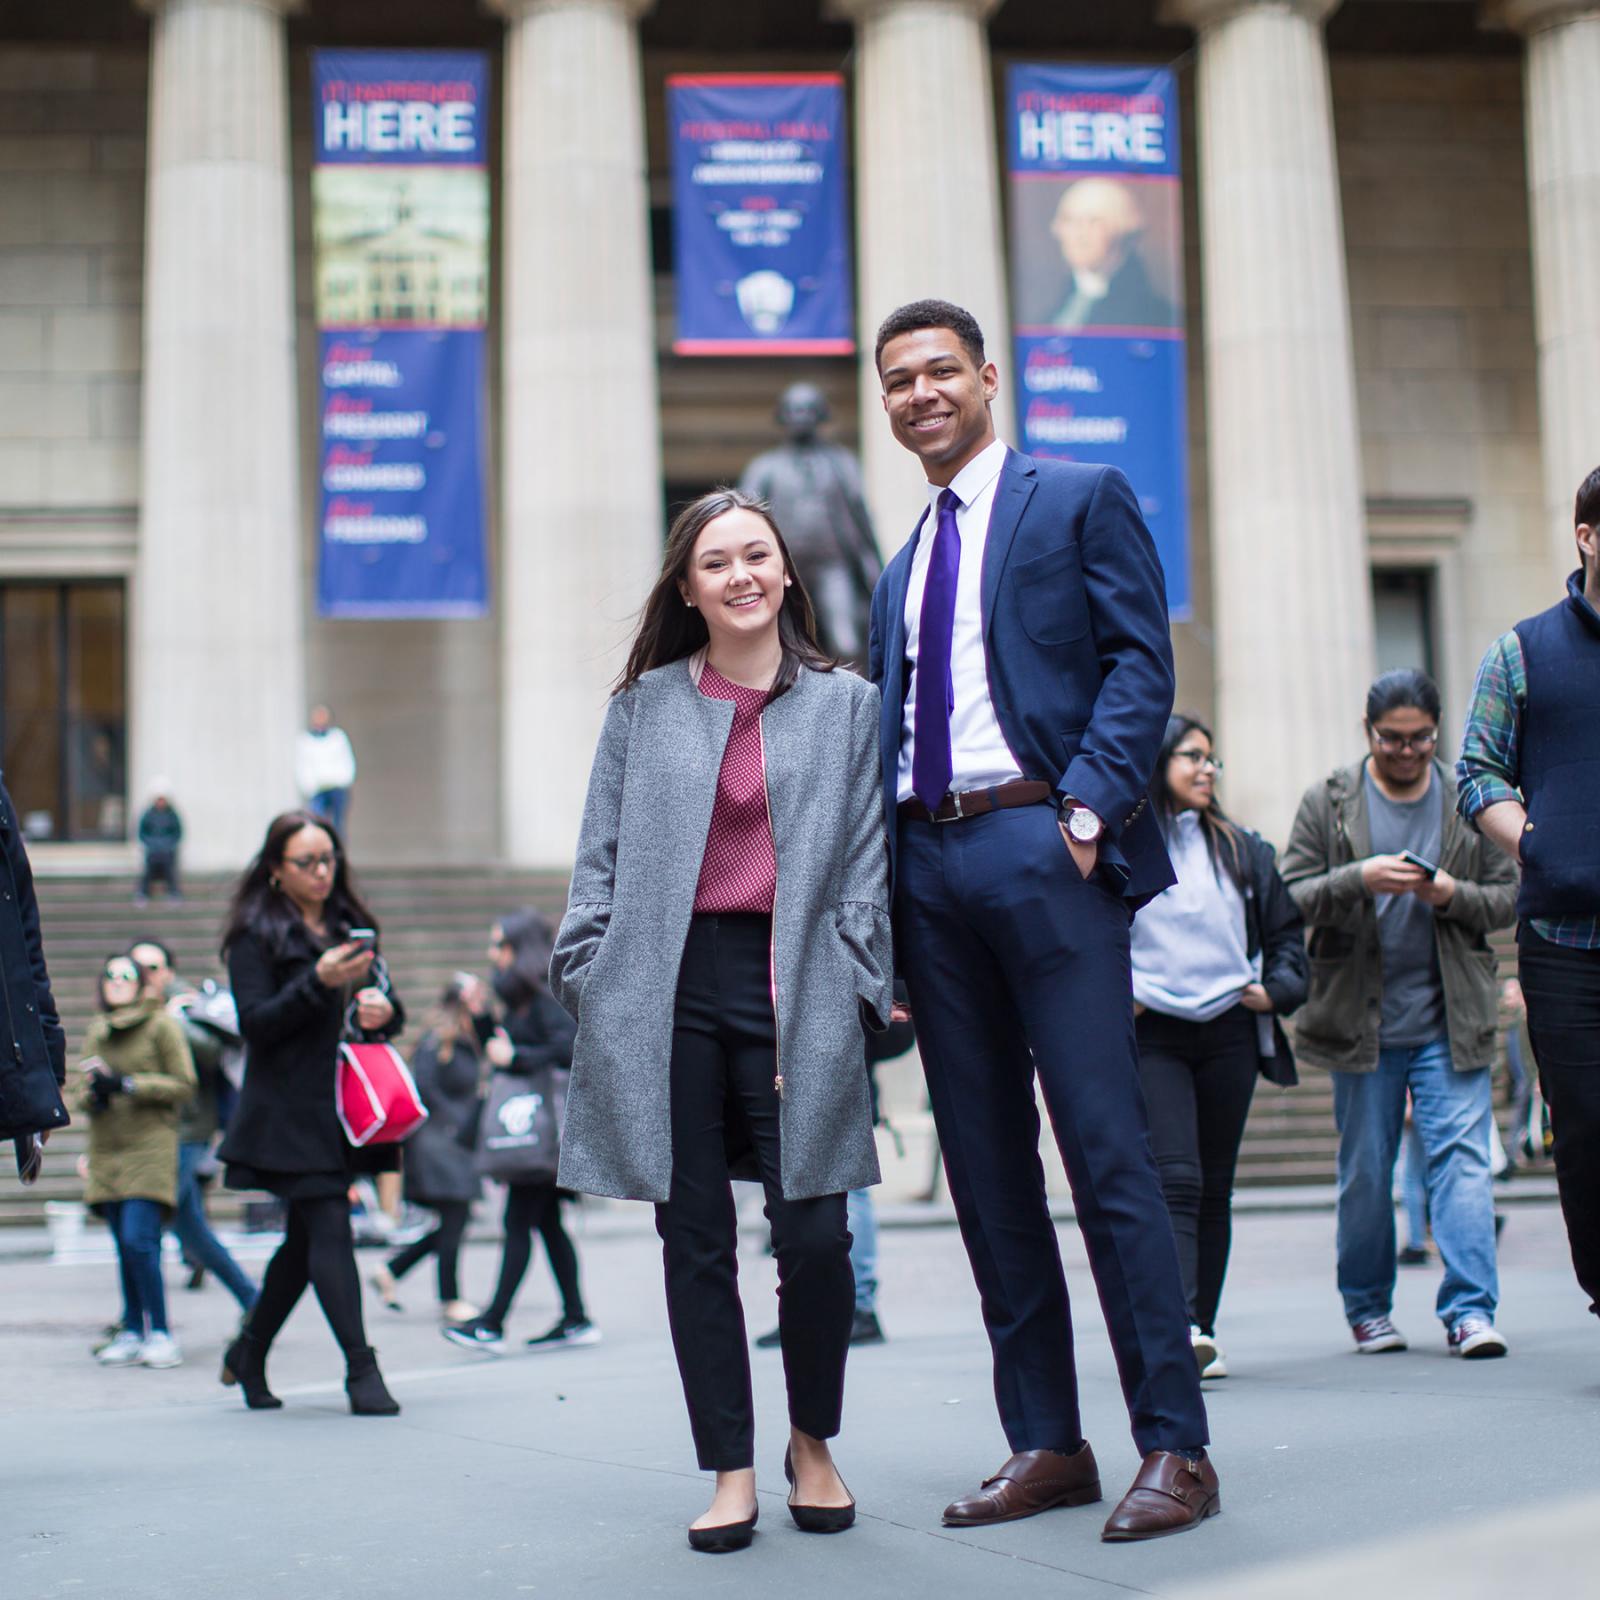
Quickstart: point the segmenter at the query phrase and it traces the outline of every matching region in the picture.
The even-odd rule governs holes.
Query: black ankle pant
[[[498,1283],[493,1299],[483,1314],[483,1322],[492,1328],[502,1328],[531,1260],[533,1232],[537,1230],[543,1239],[562,1301],[564,1320],[587,1321],[582,1295],[576,1250],[562,1223],[560,1193],[553,1182],[508,1185],[504,1217],[504,1242]]]
[[[748,1345],[737,1285],[736,1217],[729,1177],[729,1140],[753,1145],[765,1190],[779,1279],[779,1319],[791,1423],[819,1440],[838,1434],[855,1293],[844,1194],[792,1201],[782,1197],[775,1037],[770,982],[770,918],[750,916],[695,916],[679,973],[670,1075],[673,1164],[670,1198],[655,1214],[664,1249],[667,1309],[699,1463],[704,1470],[736,1470],[754,1465],[754,1424]]]
[[[387,1265],[397,1280],[432,1254],[437,1254],[438,1287],[440,1302],[447,1303],[459,1299],[458,1270],[459,1251],[470,1214],[470,1204],[463,1201],[439,1202],[433,1207],[438,1215],[438,1225],[430,1232],[398,1252]]]
[[[345,1356],[366,1347],[358,1269],[355,1257],[347,1196],[340,1194],[288,1201],[285,1238],[266,1268],[259,1297],[249,1319],[248,1331],[264,1344],[272,1343],[309,1283]]]
[[[1558,946],[1540,937],[1525,922],[1518,929],[1519,975],[1526,1002],[1529,1035],[1538,1068],[1541,1089],[1550,1113],[1558,1188],[1576,1276],[1595,1313],[1600,1315],[1600,951]]]
[[[1136,1019],[1140,1079],[1148,1113],[1150,1138],[1172,1224],[1190,1321],[1212,1335],[1231,1246],[1231,1202],[1236,1164],[1259,1068],[1255,1015],[1240,1004],[1208,1023],[1188,1021],[1147,1010]]]

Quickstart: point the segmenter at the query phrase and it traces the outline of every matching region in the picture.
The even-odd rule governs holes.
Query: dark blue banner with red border
[[[673,164],[675,269],[678,319],[675,352],[690,355],[847,354],[854,352],[853,284],[848,216],[843,80],[835,74],[678,75],[667,79],[667,105]]]
[[[317,50],[313,59],[315,142],[313,205],[321,405],[319,615],[349,618],[478,618],[488,610],[484,496],[484,342],[488,300],[488,61],[481,53]]]
[[[1020,447],[1032,455],[1116,465],[1131,481],[1164,566],[1170,614],[1178,621],[1191,615],[1187,490],[1187,435],[1179,126],[1175,79],[1169,70],[1146,67],[1029,65],[1010,68],[1007,85],[1012,300]]]

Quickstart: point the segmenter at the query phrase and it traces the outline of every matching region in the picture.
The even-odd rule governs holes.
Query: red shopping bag
[[[384,1043],[344,1043],[340,1048],[335,1094],[337,1114],[352,1147],[401,1142],[414,1133],[429,1116],[405,1061],[393,1047]]]

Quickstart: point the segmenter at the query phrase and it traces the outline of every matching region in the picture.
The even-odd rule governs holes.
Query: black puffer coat
[[[66,1126],[69,1119],[58,1090],[65,1080],[66,1040],[51,992],[31,872],[11,799],[0,781],[0,1138],[21,1137]]]
[[[442,1057],[438,1037],[432,1031],[421,1038],[409,1062],[429,1118],[406,1143],[403,1166],[406,1196],[419,1205],[430,1206],[446,1203],[472,1203],[482,1187],[472,1147],[462,1139],[477,1120],[480,1061],[472,1036],[458,1038],[448,1059]]]

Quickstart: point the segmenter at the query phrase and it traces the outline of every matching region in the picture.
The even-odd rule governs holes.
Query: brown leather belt
[[[968,819],[997,810],[1043,803],[1051,799],[1053,791],[1047,782],[1032,780],[1019,780],[996,786],[946,795],[936,810],[930,811],[921,800],[914,797],[899,803],[898,816],[912,820],[942,823]]]

